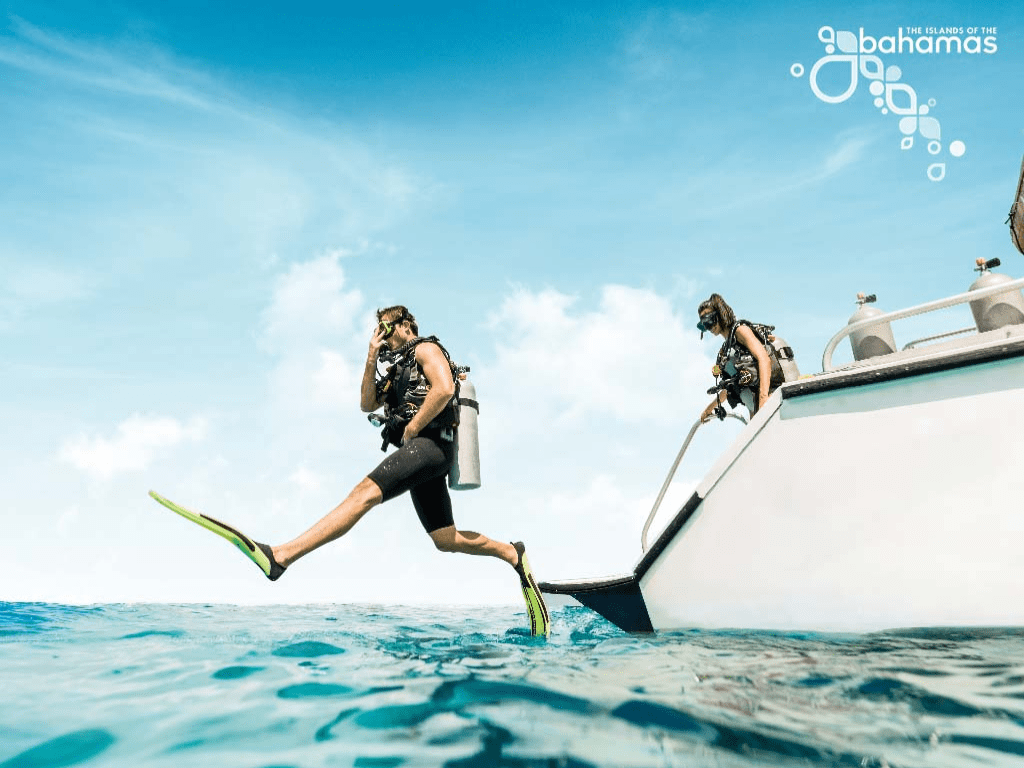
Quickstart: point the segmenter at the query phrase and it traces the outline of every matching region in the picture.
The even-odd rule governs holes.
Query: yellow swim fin
[[[206,515],[193,512],[165,498],[151,490],[149,495],[166,508],[229,541],[258,566],[270,580],[276,581],[286,570],[274,560],[271,548],[267,545],[254,541],[232,527]]]
[[[519,556],[519,562],[515,569],[520,578],[523,596],[526,603],[532,635],[548,637],[550,633],[550,616],[527,559],[523,542],[512,542]]]

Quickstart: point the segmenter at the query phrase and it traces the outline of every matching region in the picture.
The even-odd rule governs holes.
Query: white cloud
[[[79,505],[73,504],[63,511],[58,518],[55,527],[55,532],[59,538],[66,538],[70,535],[75,523],[81,515],[81,511]]]
[[[112,437],[82,435],[65,442],[58,453],[61,459],[96,479],[107,480],[119,473],[146,469],[159,452],[186,442],[198,442],[205,438],[207,427],[205,420],[196,417],[186,424],[171,418],[134,415],[117,426]]]
[[[339,250],[327,253],[309,261],[292,265],[288,272],[278,278],[271,303],[263,316],[263,337],[270,348],[280,352],[290,353],[297,349],[308,348],[351,334],[363,300],[360,290],[345,291],[345,274],[338,261],[347,252]]]
[[[288,479],[297,486],[300,491],[317,491],[321,488],[322,482],[319,475],[304,466],[299,466]]]
[[[5,278],[0,284],[0,329],[11,325],[27,313],[39,308],[87,298],[95,288],[95,281],[76,271],[31,261],[15,256],[3,259]]]
[[[590,419],[614,418],[633,423],[670,418],[699,408],[708,382],[711,361],[697,334],[675,312],[668,299],[652,291],[616,285],[603,287],[599,308],[574,311],[577,299],[550,289],[535,293],[521,289],[506,299],[490,322],[499,339],[496,364],[481,371],[481,379],[492,400],[519,416],[530,413],[530,422],[553,420],[561,424]]]
[[[548,541],[537,542],[538,548],[559,553],[558,563],[549,575],[553,578],[581,578],[629,571],[642,556],[641,532],[656,498],[659,488],[638,489],[629,478],[606,474],[599,474],[589,479],[588,484],[575,489],[562,490],[532,497],[527,503],[540,517],[548,521],[544,529],[548,535]],[[647,542],[650,547],[692,493],[698,481],[685,478],[671,484],[648,533]],[[585,531],[587,546],[578,548],[559,546],[558,542],[574,541],[580,538]]]
[[[307,435],[299,441],[307,443],[311,432],[320,432],[322,416],[358,418],[358,396],[370,327],[362,293],[357,289],[349,289],[340,260],[350,252],[337,250],[291,266],[277,281],[269,304],[263,315],[261,337],[267,349],[275,355],[276,361],[268,377],[271,398],[270,407],[280,429],[292,436]]]
[[[320,365],[312,374],[312,401],[317,404],[332,407],[355,407],[361,381],[362,369],[357,370],[342,354],[328,350],[320,350]]]
[[[627,571],[640,555],[640,531],[676,450],[709,398],[711,358],[719,344],[701,339],[693,324],[694,304],[674,306],[663,292],[608,284],[594,305],[552,289],[534,291],[519,289],[507,297],[490,320],[497,346],[494,361],[477,366],[473,376],[479,392],[481,457],[490,513],[496,507],[515,522],[515,536],[528,537],[549,578],[568,578]],[[706,441],[689,454],[654,526],[651,540],[691,485],[686,478],[698,476],[709,458]],[[584,537],[587,546],[568,545]]]
[[[640,499],[627,496],[615,478],[602,474],[593,478],[588,486],[581,491],[571,493],[559,491],[538,501],[560,516],[577,521],[588,520],[592,523],[601,525],[612,524],[616,521],[625,519],[630,521],[630,529],[635,528],[638,519],[642,524],[648,505],[646,498]]]
[[[14,269],[7,274],[5,282],[5,290],[15,297],[34,303],[53,303],[82,298],[88,295],[92,289],[91,281],[78,272],[41,264],[17,264]]]

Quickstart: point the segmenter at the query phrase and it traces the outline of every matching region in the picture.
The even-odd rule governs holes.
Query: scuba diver
[[[378,322],[371,337],[361,384],[361,409],[371,414],[371,422],[384,427],[384,451],[390,443],[398,448],[357,484],[344,501],[297,538],[274,547],[250,539],[236,529],[207,516],[190,511],[152,492],[151,496],[166,507],[232,542],[274,582],[298,559],[347,533],[371,508],[408,491],[423,528],[439,551],[493,557],[505,561],[517,571],[527,607],[532,635],[549,635],[551,620],[532,573],[522,542],[506,543],[455,526],[447,479],[455,454],[455,431],[458,427],[460,411],[458,395],[460,371],[436,337],[419,338],[417,321],[406,307],[398,305],[376,311]],[[383,418],[373,412],[384,406]]]
[[[752,417],[764,405],[773,391],[784,382],[799,375],[793,360],[793,350],[772,334],[774,327],[736,319],[734,312],[719,294],[715,293],[698,306],[700,336],[706,331],[725,338],[712,371],[716,378],[716,385],[708,392],[716,396],[702,412],[701,420],[704,424],[714,416],[725,418],[723,403],[727,401],[732,408],[741,403],[746,405]]]

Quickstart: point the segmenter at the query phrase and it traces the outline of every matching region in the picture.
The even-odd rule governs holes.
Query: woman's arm
[[[702,423],[707,423],[714,415],[715,410],[727,397],[727,392],[724,390],[720,390],[716,395],[716,396],[703,411],[700,418]]]

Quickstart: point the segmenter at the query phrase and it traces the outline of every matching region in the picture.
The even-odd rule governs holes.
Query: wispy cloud
[[[11,23],[15,36],[0,38],[0,62],[21,70],[53,80],[106,92],[157,100],[194,109],[211,110],[223,109],[222,97],[228,94],[217,88],[212,81],[195,72],[173,65],[165,58],[161,65],[162,71],[154,66],[155,49],[148,51],[148,66],[134,63],[111,52],[107,47],[89,43],[42,29],[16,16]]]
[[[118,474],[146,469],[159,453],[187,442],[197,442],[203,440],[208,429],[205,420],[196,418],[184,423],[172,418],[134,415],[117,426],[111,436],[93,436],[83,435],[67,440],[59,450],[60,459],[95,479],[108,480]]]
[[[82,273],[79,269],[66,268],[11,259],[0,261],[4,266],[5,277],[0,283],[0,332],[14,327],[23,316],[37,309],[87,298],[95,289],[96,280]]]
[[[877,131],[849,130],[837,136],[831,145],[816,152],[809,150],[805,153],[807,160],[803,163],[788,169],[764,168],[756,161],[756,156],[734,158],[719,164],[714,173],[706,173],[688,180],[682,194],[693,206],[690,213],[699,218],[710,218],[723,216],[791,196],[805,189],[817,187],[848,172],[857,164],[865,161],[870,150],[881,134]]]
[[[871,140],[866,137],[858,135],[859,136],[848,136],[841,139],[838,146],[829,154],[825,158],[819,170],[810,177],[814,180],[823,180],[834,176],[862,159],[866,149],[871,145]]]
[[[224,242],[238,246],[236,251],[260,258],[285,251],[300,235],[311,232],[311,242],[342,243],[373,236],[429,193],[433,183],[408,168],[393,154],[385,158],[368,146],[354,129],[304,114],[300,102],[281,107],[272,92],[260,95],[250,82],[243,89],[226,74],[212,74],[158,46],[131,41],[89,38],[46,30],[21,19],[12,20],[7,34],[0,33],[0,78],[12,77],[18,85],[12,99],[10,133],[18,139],[8,147],[11,159],[36,194],[16,201],[20,212],[34,200],[47,200],[47,214],[86,223],[99,234],[89,242],[101,256],[126,245],[121,229],[134,233],[130,251],[167,256],[214,251],[226,256]],[[101,239],[108,233],[113,241],[107,249]],[[34,138],[60,136],[60,143]]]
[[[621,47],[625,68],[629,75],[637,81],[650,84],[696,79],[702,76],[703,70],[693,51],[693,42],[700,39],[707,25],[706,19],[701,16],[670,9],[650,9],[625,33]]]

